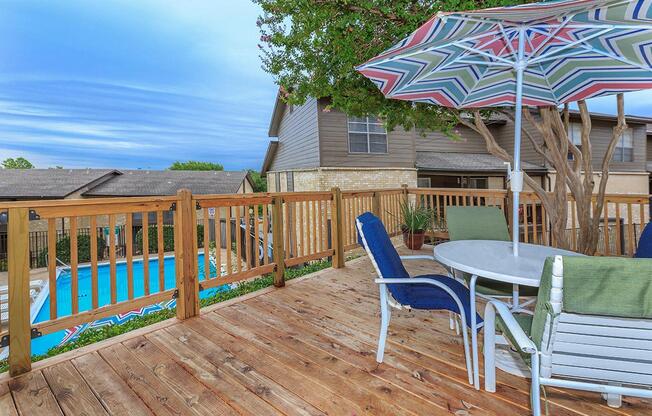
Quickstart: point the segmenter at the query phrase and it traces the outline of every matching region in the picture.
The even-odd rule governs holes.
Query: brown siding
[[[648,136],[647,139],[647,161],[652,162],[652,136]]]
[[[461,126],[455,129],[455,133],[459,135],[460,139],[453,139],[440,132],[431,132],[424,134],[416,133],[416,151],[422,151],[445,152],[474,153],[488,153],[484,139],[476,132],[466,127]]]
[[[499,126],[494,131],[496,139],[499,145],[509,153],[513,155],[514,149],[514,123],[508,120],[507,123]],[[527,136],[523,134],[521,142],[521,160],[538,165],[543,165],[544,161],[542,157],[538,155]],[[523,120],[523,124],[527,132],[540,143],[543,141],[535,127],[526,120]]]
[[[321,167],[414,167],[415,159],[414,137],[412,132],[406,132],[402,128],[398,128],[388,133],[388,154],[348,154],[348,134],[347,117],[343,112],[333,109],[324,112],[325,107],[329,103],[325,100],[320,100],[318,113],[321,157],[320,163]]]
[[[274,159],[270,167],[272,171],[296,168],[319,167],[319,146],[317,112],[317,99],[308,99],[304,105],[296,106],[291,112],[289,106],[286,107],[280,123],[278,135],[279,145]]]

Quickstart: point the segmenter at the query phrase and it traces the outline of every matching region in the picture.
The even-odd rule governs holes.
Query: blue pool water
[[[71,276],[68,270],[61,272],[57,280],[57,309],[58,317],[63,317],[71,314]],[[91,284],[91,266],[79,266],[78,271],[78,296],[79,312],[90,310],[92,305]],[[98,269],[98,301],[100,306],[110,305],[110,264],[99,264]],[[32,354],[44,354],[51,348],[61,343],[67,335],[67,331],[60,331],[37,338],[32,341]],[[127,270],[126,263],[118,263],[116,267],[117,301],[120,302],[128,299],[127,284]],[[134,260],[133,265],[134,299],[144,295],[144,273],[142,260]],[[175,257],[165,257],[164,262],[164,290],[176,287],[175,266]],[[158,258],[149,259],[149,285],[151,294],[159,292]],[[36,317],[34,323],[49,321],[50,297],[48,296]],[[206,298],[220,291],[226,290],[225,286],[205,290],[200,293],[200,298]],[[199,254],[198,262],[200,280],[204,279],[204,254]],[[216,270],[211,263],[211,277],[216,277]]]

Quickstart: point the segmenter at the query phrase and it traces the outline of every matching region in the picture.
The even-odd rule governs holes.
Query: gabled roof
[[[286,107],[286,102],[282,99],[284,92],[280,87],[276,99],[268,132],[268,137],[278,137],[278,134],[281,121],[283,115]]]
[[[175,195],[179,189],[184,188],[190,189],[193,194],[228,194],[237,193],[244,180],[249,180],[247,171],[186,171],[164,170],[122,170],[123,174],[82,194],[89,197],[130,196],[154,196]]]
[[[266,174],[269,169],[274,158],[279,145],[279,141],[270,141],[265,156],[261,170],[261,175]]]
[[[502,160],[497,157],[487,153],[468,153],[446,152],[427,152],[417,151],[416,162],[417,169],[427,171],[467,172],[506,173],[506,166]],[[544,173],[548,171],[546,167],[523,161],[521,168],[527,172],[539,172]]]
[[[122,174],[118,171],[113,169],[0,169],[0,199],[62,199],[78,191],[95,186]]]

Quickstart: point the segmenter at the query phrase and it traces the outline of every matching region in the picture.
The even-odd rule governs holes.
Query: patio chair
[[[639,240],[638,247],[634,257],[637,258],[652,258],[652,222],[649,222],[644,229]]]
[[[602,393],[611,407],[620,407],[622,395],[652,398],[652,283],[652,260],[602,257],[557,257],[547,259],[544,267],[534,316],[524,315],[513,315],[506,305],[498,301],[490,301],[485,308],[485,386],[488,391],[495,392],[495,329],[499,326],[507,338],[529,364],[532,378],[531,389],[532,410],[535,416],[540,415],[540,386],[550,386],[597,392]]]
[[[366,250],[377,273],[378,277],[375,281],[379,286],[380,291],[381,325],[376,359],[380,364],[383,360],[385,345],[391,314],[391,308],[401,309],[406,308],[428,310],[447,310],[460,315],[462,323],[462,328],[465,357],[469,383],[473,382],[468,339],[466,327],[470,325],[470,297],[469,290],[461,283],[447,276],[434,274],[411,277],[403,265],[402,260],[426,259],[436,261],[433,256],[399,256],[390,239],[380,219],[367,211],[356,219],[356,225],[358,232],[358,241]],[[481,318],[477,316],[479,323]]]
[[[496,207],[486,207],[478,206],[474,207],[452,206],[446,209],[446,222],[450,240],[488,240],[511,241],[506,220],[503,211]],[[489,280],[478,277],[476,284],[476,294],[484,298],[497,297],[513,297],[513,285]],[[537,288],[529,287],[521,287],[519,291],[519,296],[530,297],[537,295]],[[469,283],[471,276],[464,272],[461,277]]]

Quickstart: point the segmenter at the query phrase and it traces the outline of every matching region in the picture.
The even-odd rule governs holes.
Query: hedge
[[[77,239],[78,263],[89,262],[91,258],[90,251],[90,235],[78,235]],[[59,239],[56,244],[56,257],[68,265],[70,262],[70,236],[64,236]],[[37,266],[40,267],[45,267],[47,264],[48,249],[46,248],[39,252]],[[106,247],[106,242],[101,236],[97,236],[97,243],[98,257],[102,257]]]
[[[164,252],[170,252],[174,251],[174,225],[163,225],[163,232]],[[150,253],[158,251],[158,230],[156,225],[150,225],[148,228],[148,239],[149,251]],[[197,224],[197,235],[198,247],[203,247],[203,242],[204,228],[203,224]],[[142,239],[142,228],[136,233],[135,242],[135,246],[138,250],[142,249],[143,242]]]

